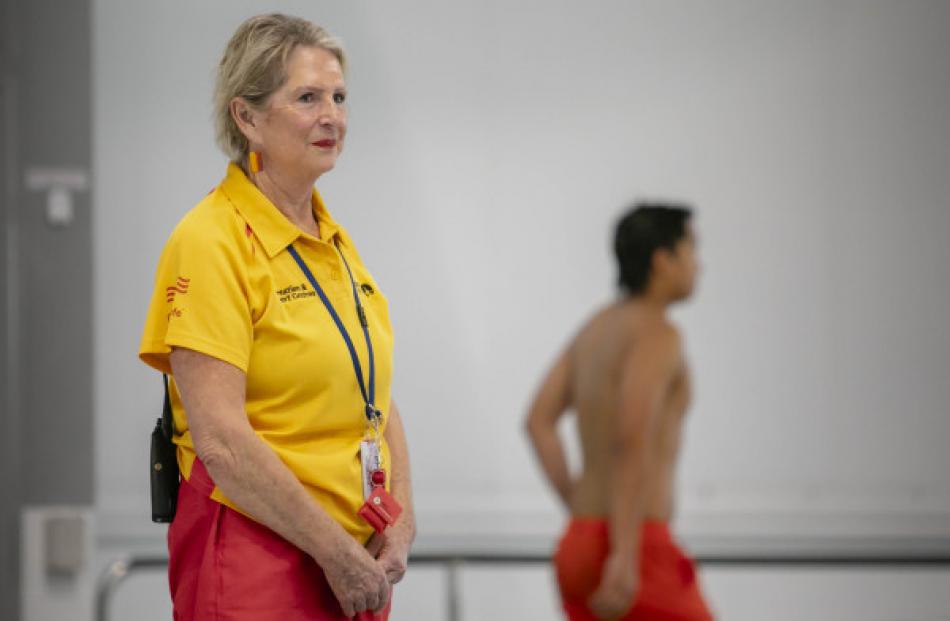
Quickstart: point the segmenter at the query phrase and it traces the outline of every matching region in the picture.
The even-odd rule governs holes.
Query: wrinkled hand
[[[369,554],[375,559],[377,559],[386,539],[385,533],[378,533],[374,531],[370,538],[364,546]]]
[[[389,601],[391,588],[382,565],[361,549],[357,549],[358,553],[346,555],[343,560],[323,567],[327,580],[345,615],[351,617],[363,611],[381,612]]]
[[[378,562],[385,572],[389,584],[394,585],[402,579],[407,569],[410,539],[398,526],[389,528],[382,537],[382,545],[377,556]]]
[[[611,554],[606,562],[600,584],[589,600],[588,604],[590,608],[599,619],[611,620],[620,618],[632,608],[638,587],[636,565],[628,555]]]

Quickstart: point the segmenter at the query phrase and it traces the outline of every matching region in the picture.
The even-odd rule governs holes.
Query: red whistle
[[[388,527],[395,523],[402,511],[402,507],[391,494],[387,492],[383,486],[375,486],[370,496],[359,510],[358,514],[373,527],[377,533],[381,533]]]

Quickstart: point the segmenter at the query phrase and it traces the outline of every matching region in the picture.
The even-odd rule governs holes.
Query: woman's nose
[[[319,123],[324,126],[334,126],[339,124],[343,115],[342,106],[331,100],[324,103],[320,108],[318,119]]]

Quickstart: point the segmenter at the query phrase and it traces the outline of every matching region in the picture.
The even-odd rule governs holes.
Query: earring
[[[263,168],[263,160],[262,153],[257,151],[250,151],[248,158],[250,171],[253,173],[259,173]]]

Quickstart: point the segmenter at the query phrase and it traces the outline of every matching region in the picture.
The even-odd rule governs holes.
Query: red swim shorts
[[[179,491],[177,513],[168,533],[169,560],[169,580],[176,621],[347,621],[320,568],[311,557],[268,528],[209,498],[214,485],[201,461],[196,459],[189,482],[183,481]],[[354,618],[358,621],[386,621],[389,616],[389,606],[382,614],[360,613]]]
[[[674,541],[667,525],[661,522],[644,522],[641,528],[639,567],[640,583],[632,608],[622,621],[712,621],[713,617],[705,604],[700,592],[693,561],[686,556]],[[558,582],[565,612],[571,621],[598,621],[586,604],[599,584],[603,568],[609,553],[609,532],[607,520],[599,518],[573,518],[561,539],[555,558]]]

